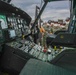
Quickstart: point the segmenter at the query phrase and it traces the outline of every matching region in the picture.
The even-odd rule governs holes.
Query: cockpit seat
[[[38,60],[34,59],[30,59],[24,67],[19,75],[76,75],[76,73],[68,70],[66,69],[64,69],[60,67],[50,64],[49,63]]]

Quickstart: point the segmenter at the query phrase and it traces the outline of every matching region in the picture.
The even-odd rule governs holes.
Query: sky
[[[54,20],[58,21],[56,20],[60,19],[64,19],[64,20],[68,17],[70,16],[70,6],[69,1],[55,1],[53,2],[49,2],[46,7],[41,17],[43,21]],[[40,7],[41,3],[41,0],[12,0],[11,3],[20,8],[26,12],[31,16],[32,20],[36,19],[35,18],[35,11],[36,5]],[[42,0],[42,5],[44,3]]]

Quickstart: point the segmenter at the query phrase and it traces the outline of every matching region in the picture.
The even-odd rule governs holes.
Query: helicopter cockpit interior
[[[21,9],[14,6],[10,4],[9,3],[10,0],[8,0],[8,3],[1,0],[0,1],[0,75],[76,75],[76,42],[75,37],[76,39],[76,32],[75,34],[76,28],[75,28],[76,26],[75,21],[73,26],[73,20],[75,20],[76,19],[72,19],[71,25],[70,23],[70,28],[72,28],[74,33],[68,32],[70,33],[59,33],[52,42],[49,43],[50,47],[50,51],[48,48],[47,52],[42,51],[45,49],[39,45],[34,43],[33,39],[31,35],[31,31],[32,31],[29,27],[30,21],[31,23],[31,18],[26,12]],[[41,11],[38,17],[37,18],[40,16],[45,6],[47,5],[48,1],[54,1],[52,0],[44,0],[44,6],[43,6]],[[57,46],[61,46],[65,48],[59,49],[55,49],[50,46],[52,45]],[[76,3],[76,1],[74,0],[75,2],[73,3]],[[32,29],[34,26],[33,24],[33,26]],[[49,36],[48,38],[50,38]],[[29,41],[28,39],[29,37]],[[37,22],[37,19],[36,20]]]

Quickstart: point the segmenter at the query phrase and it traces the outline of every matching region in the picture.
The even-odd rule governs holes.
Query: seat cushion
[[[76,73],[72,72],[67,70],[54,65],[50,64],[46,62],[44,62],[34,59],[30,59],[24,67],[19,75],[76,75]]]

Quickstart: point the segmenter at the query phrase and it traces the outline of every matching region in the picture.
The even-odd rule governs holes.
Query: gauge
[[[12,22],[12,18],[10,18],[11,23]]]
[[[21,29],[23,27],[21,23]]]
[[[14,23],[14,18],[12,18],[12,22]]]
[[[4,16],[3,15],[4,19],[0,19],[1,23],[1,28],[4,29],[8,28],[7,23],[8,22],[4,20],[6,20]]]
[[[22,27],[22,32],[24,32],[24,29]]]
[[[25,26],[27,24],[25,20],[24,21]]]
[[[15,31],[16,30],[16,26],[14,26]]]
[[[26,26],[24,24],[24,29],[26,29]]]
[[[13,23],[11,23],[12,28],[13,27]]]
[[[18,27],[15,28],[18,29]]]
[[[18,29],[18,33],[17,31],[18,37],[22,36],[21,29]]]
[[[13,23],[14,26],[17,24]]]
[[[18,18],[18,23],[20,23],[20,20]]]
[[[17,25],[17,22],[14,23]]]
[[[14,22],[16,22],[16,18],[15,17]]]
[[[21,19],[21,23],[23,23],[23,19]]]
[[[9,17],[7,18],[8,22],[10,22],[10,18]]]
[[[21,28],[21,25],[19,25],[19,28]]]
[[[20,27],[21,29],[21,25],[20,23]]]

